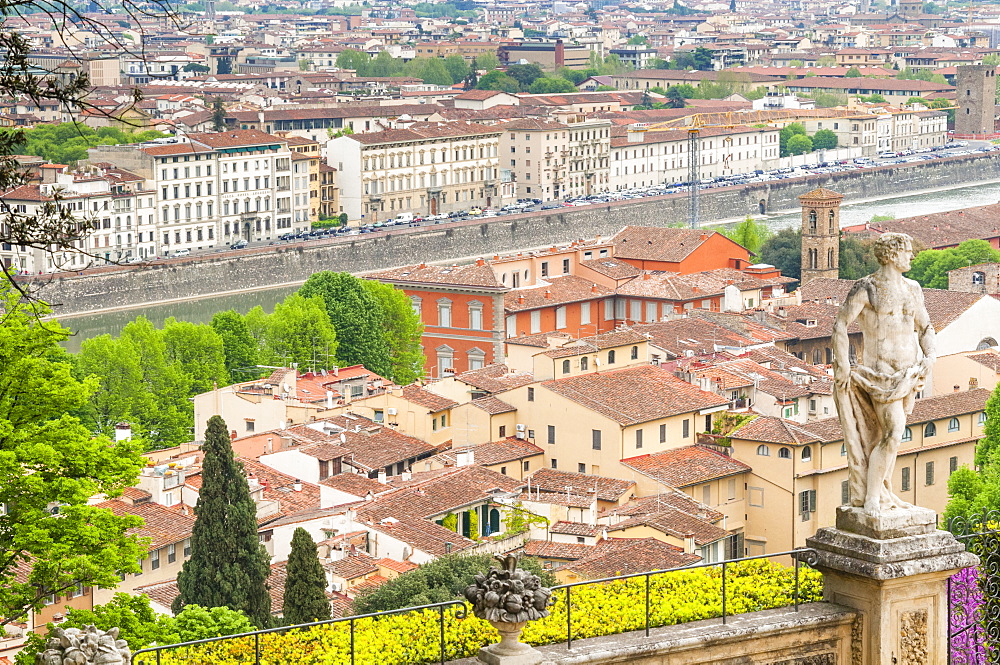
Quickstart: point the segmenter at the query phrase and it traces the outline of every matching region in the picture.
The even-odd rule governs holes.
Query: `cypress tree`
[[[258,538],[255,504],[251,497],[242,464],[235,459],[225,421],[218,415],[209,419],[205,435],[202,485],[195,509],[196,520],[191,539],[191,558],[185,562],[177,580],[179,595],[172,608],[175,613],[190,603],[209,608],[222,606],[241,611],[260,629],[270,626],[270,598],[267,585],[269,570],[269,556]]]
[[[287,572],[283,598],[283,616],[287,624],[297,624],[331,619],[331,607],[325,593],[326,577],[318,558],[316,545],[306,530],[300,527],[294,531],[291,546],[291,550],[287,564]]]

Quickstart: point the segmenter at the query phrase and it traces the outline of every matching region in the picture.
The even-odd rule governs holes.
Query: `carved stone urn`
[[[482,648],[479,653],[479,660],[490,665],[540,665],[544,655],[530,646],[519,641],[519,637],[527,621],[548,617],[551,591],[541,586],[540,580],[536,575],[517,568],[518,555],[507,555],[494,557],[503,564],[502,570],[492,567],[488,573],[475,575],[475,583],[467,588],[464,595],[472,605],[475,616],[489,621],[500,634],[501,642]]]

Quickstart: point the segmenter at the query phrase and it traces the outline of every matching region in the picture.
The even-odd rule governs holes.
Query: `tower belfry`
[[[839,268],[840,206],[844,196],[822,187],[798,197],[802,210],[801,278],[799,283],[803,285],[818,277],[839,278]]]

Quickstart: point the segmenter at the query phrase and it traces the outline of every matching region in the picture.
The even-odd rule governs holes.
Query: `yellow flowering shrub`
[[[440,611],[433,609],[354,621],[355,665],[405,665],[440,661]],[[571,588],[573,640],[644,629],[646,578],[641,577]],[[650,625],[654,627],[718,617],[722,614],[721,592],[722,578],[720,566],[667,572],[649,577]],[[262,665],[350,665],[351,632],[349,622],[344,622],[258,636]],[[795,570],[762,559],[727,565],[727,615],[788,606],[794,603]],[[254,636],[167,650],[160,654],[160,665],[233,665],[254,661]],[[457,606],[444,609],[446,661],[475,655],[479,648],[500,639],[490,624],[473,616],[469,607],[465,618],[456,618]],[[550,617],[529,623],[521,634],[522,641],[538,646],[566,641],[566,590],[554,590]],[[817,572],[802,566],[800,573],[800,602],[815,602],[822,598],[822,576]],[[156,664],[155,654],[140,654],[135,663]]]

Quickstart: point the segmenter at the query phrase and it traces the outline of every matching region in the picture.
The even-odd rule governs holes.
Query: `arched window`
[[[817,233],[817,212],[814,210],[810,210],[808,218],[808,225],[809,233],[813,235]]]
[[[789,448],[785,447],[781,447],[778,453],[778,457],[784,459],[791,459],[791,452]]]
[[[978,424],[981,425],[985,424],[987,420],[987,415],[985,411],[984,412],[980,412],[978,416]]]
[[[912,441],[912,431],[910,427],[906,427],[902,435],[901,440],[903,442],[907,442]]]
[[[607,364],[614,364],[615,362],[615,350],[609,350],[607,356]]]
[[[977,286],[985,284],[985,273],[981,271],[977,271],[972,274],[972,284]]]
[[[835,220],[835,212],[831,209],[828,216],[829,222],[829,234],[834,234],[837,232]]]
[[[935,423],[931,422],[925,426],[924,433],[924,437],[932,437],[936,435],[936,427]]]
[[[567,359],[562,361],[562,374],[566,374],[570,373],[570,360]]]
[[[633,361],[634,360],[638,359],[639,355],[639,353],[638,346],[634,346],[632,347],[631,348],[630,357]]]
[[[802,461],[810,461],[812,457],[811,446],[805,446],[801,452],[801,457]]]
[[[842,443],[840,450],[840,456],[843,456],[842,457],[847,455],[847,450],[846,443]]]
[[[960,430],[960,423],[958,418],[954,417],[949,420],[948,431],[951,432],[956,432]]]
[[[994,347],[998,345],[997,341],[991,337],[987,337],[980,341],[977,346],[977,350],[985,350]]]
[[[582,356],[580,362],[580,366],[581,370],[585,371],[588,370],[589,366],[589,358],[586,356]]]
[[[813,351],[813,361],[812,359],[813,364],[821,364],[823,361],[823,351],[819,348],[815,348]]]
[[[810,269],[817,269],[818,265],[818,251],[815,249],[808,249],[808,263]]]
[[[834,250],[832,249],[828,249],[827,262],[827,268],[829,269],[835,267]]]
[[[762,444],[757,447],[757,455],[764,456],[769,456],[770,454],[769,447],[763,444]]]

